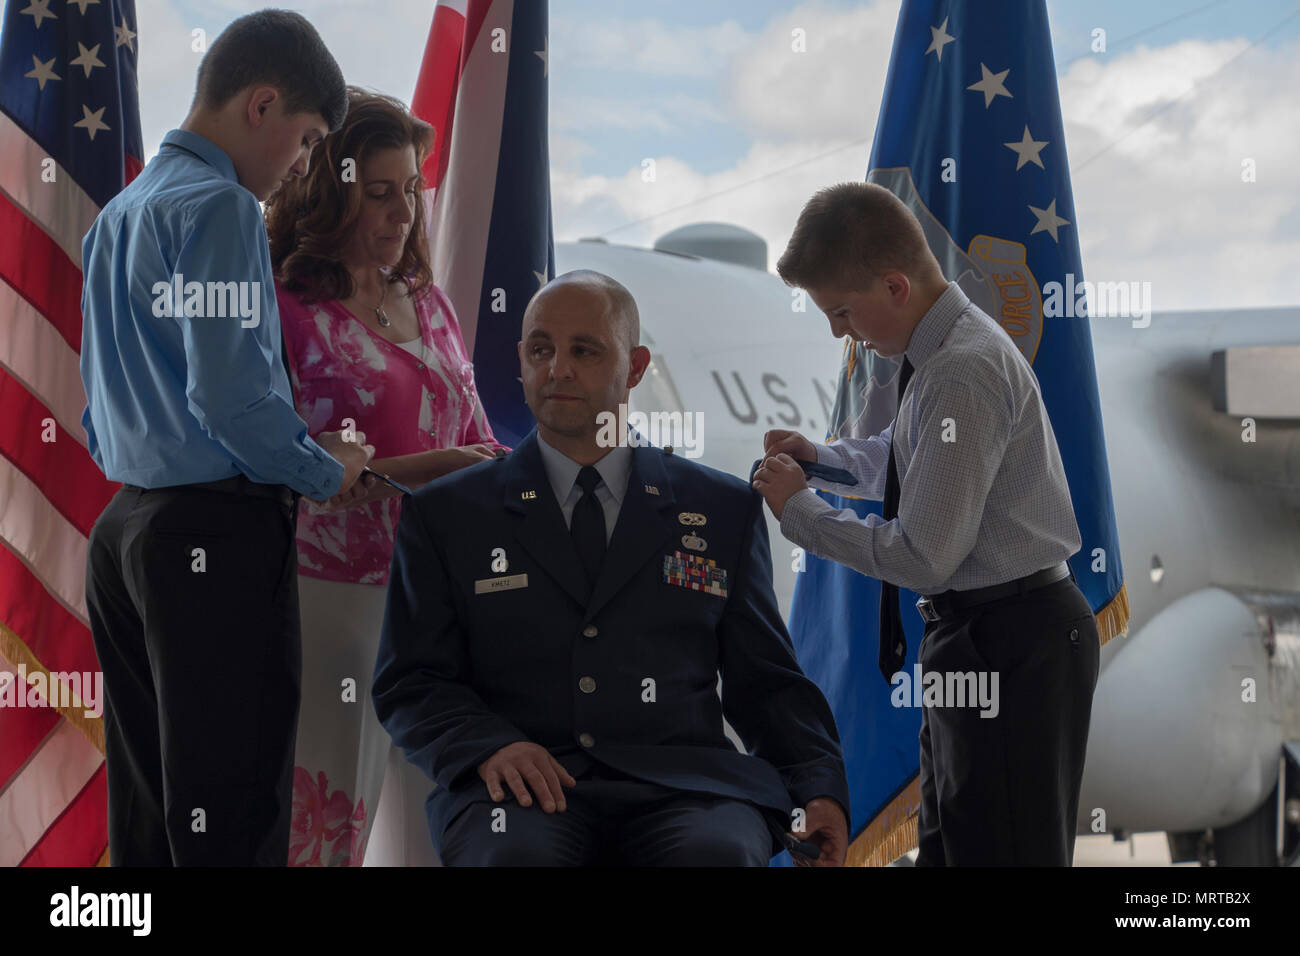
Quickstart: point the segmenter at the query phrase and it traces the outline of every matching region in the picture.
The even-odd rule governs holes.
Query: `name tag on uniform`
[[[717,566],[716,561],[699,555],[676,550],[673,554],[664,556],[663,578],[666,583],[704,592],[725,598],[728,594],[726,569]]]
[[[476,594],[494,593],[498,592],[524,588],[528,586],[527,573],[483,579],[474,581]]]

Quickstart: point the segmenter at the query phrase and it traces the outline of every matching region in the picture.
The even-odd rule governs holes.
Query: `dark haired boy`
[[[836,337],[849,336],[884,357],[902,355],[896,420],[879,435],[818,445],[790,430],[765,433],[765,460],[754,480],[791,542],[881,580],[880,668],[890,683],[906,659],[898,587],[925,595],[918,607],[927,623],[918,658],[922,672],[939,672],[946,688],[973,677],[992,699],[943,700],[923,710],[920,743],[919,865],[1070,865],[1092,699],[1098,672],[1099,644],[1095,619],[1065,562],[1082,544],[1059,451],[1033,370],[1005,331],[944,276],[913,213],[888,190],[873,183],[847,183],[821,190],[805,205],[777,270],[788,284],[803,288],[827,317]],[[796,458],[847,469],[858,481],[855,486],[816,482],[818,488],[883,501],[883,517],[836,510],[809,490]]]
[[[296,413],[281,356],[280,326],[260,202],[288,177],[305,175],[312,146],[343,121],[347,101],[343,76],[313,27],[299,14],[267,9],[235,20],[215,41],[200,64],[196,96],[186,119],[136,179],[105,206],[83,241],[83,343],[80,366],[89,406],[82,416],[91,455],[110,480],[124,483],[90,533],[86,585],[91,630],[104,676],[110,860],[115,865],[284,865],[287,858],[301,659],[296,573],[295,520],[298,495],[321,501],[351,486],[374,451],[361,436],[335,432],[313,441]]]

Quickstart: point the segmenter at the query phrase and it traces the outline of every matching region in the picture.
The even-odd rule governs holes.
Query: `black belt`
[[[1005,598],[1020,595],[1051,584],[1068,577],[1072,577],[1072,573],[1067,563],[1063,562],[1057,565],[1005,583],[982,588],[960,591],[952,590],[930,597],[923,597],[916,602],[917,609],[925,621],[934,622],[977,606]]]
[[[292,508],[301,495],[284,484],[267,484],[254,482],[241,474],[226,479],[146,490],[165,491],[192,489],[210,491],[272,499],[287,508]]]

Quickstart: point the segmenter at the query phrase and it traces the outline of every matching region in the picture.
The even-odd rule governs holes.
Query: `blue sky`
[[[819,186],[864,175],[900,0],[550,0],[550,105],[552,190],[557,241],[595,235],[640,246],[691,220],[722,220],[745,226],[768,240],[770,263],[780,253],[803,200]],[[1300,19],[1296,0],[1048,0],[1085,267],[1090,276],[1151,280],[1161,289],[1156,308],[1300,303],[1300,178],[1293,155],[1300,128]],[[350,81],[410,100],[431,18],[432,0],[310,0],[278,4],[302,12],[316,25]],[[212,39],[235,17],[263,6],[243,0],[137,0],[143,133],[148,156],[187,112],[200,55],[191,49],[191,30],[202,27]],[[807,29],[810,54],[796,64],[788,54],[791,25]],[[1243,190],[1238,170],[1246,156],[1259,163],[1258,182]],[[639,173],[647,157],[657,162],[658,180],[647,187]],[[1107,30],[1107,53],[1091,52],[1092,30]],[[1289,15],[1286,25],[1254,49],[1245,49]],[[1082,161],[1112,142],[1119,145],[1081,169]],[[992,11],[996,0],[971,0]]]

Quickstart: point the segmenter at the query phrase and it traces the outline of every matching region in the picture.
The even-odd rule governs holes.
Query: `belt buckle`
[[[929,598],[922,597],[916,601],[916,607],[923,619],[927,623],[939,621],[941,616],[934,608],[933,603]]]

